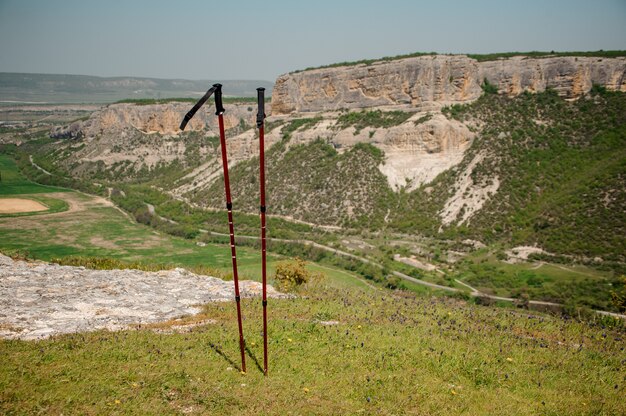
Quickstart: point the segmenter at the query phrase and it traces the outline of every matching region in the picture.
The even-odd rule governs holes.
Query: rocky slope
[[[127,175],[131,177],[140,170],[151,170],[158,166],[177,162],[183,167],[196,165],[193,160],[207,159],[212,165],[219,155],[214,151],[216,142],[205,139],[219,135],[217,120],[211,107],[197,113],[187,126],[186,133],[181,133],[178,128],[191,103],[175,103],[148,105],[124,104],[113,104],[94,112],[88,120],[79,121],[63,127],[53,128],[51,137],[61,139],[73,139],[65,142],[69,145],[69,156],[64,162],[65,167],[77,174],[92,174],[98,171],[110,171],[115,176]],[[224,115],[224,123],[231,136],[251,128],[255,122],[256,112],[251,104],[231,104]],[[234,145],[234,161],[250,156],[249,149]]]
[[[476,100],[482,93],[481,86],[485,79],[497,87],[499,93],[515,97],[525,91],[541,92],[548,88],[552,88],[565,98],[576,98],[588,92],[594,84],[605,86],[608,90],[626,92],[626,58],[560,57],[528,58],[521,56],[493,61],[481,62],[463,55],[432,55],[344,67],[324,68],[282,75],[277,79],[272,97],[273,115],[385,106],[404,106],[427,110],[451,104],[467,103]]]
[[[202,303],[234,300],[233,282],[219,279],[214,277],[197,275],[182,269],[153,272],[133,270],[92,270],[81,267],[62,266],[41,262],[15,261],[8,257],[0,254],[0,304],[4,306],[0,317],[0,338],[39,339],[58,334],[102,329],[117,330],[143,324],[165,321],[200,312]],[[240,281],[243,297],[260,296],[261,283],[250,281]],[[273,298],[286,296],[276,291],[270,286],[267,294]]]

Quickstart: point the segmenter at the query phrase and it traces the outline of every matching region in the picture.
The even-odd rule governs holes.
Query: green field
[[[0,250],[24,250],[35,258],[46,260],[70,256],[107,257],[123,261],[180,266],[198,266],[203,265],[226,270],[230,269],[231,260],[228,246],[209,244],[201,248],[194,241],[174,237],[156,232],[149,227],[138,224],[113,207],[104,203],[102,199],[74,192],[68,192],[56,195],[79,207],[77,211],[70,211],[48,216],[35,216],[0,219],[0,228],[2,235],[0,242]],[[238,262],[243,267],[259,263],[259,254],[247,248],[239,248],[238,253]]]
[[[41,193],[62,192],[68,190],[56,187],[37,184],[28,180],[20,173],[12,156],[0,154],[0,195],[30,194]]]
[[[213,319],[215,323],[202,325],[182,334],[153,333],[149,328],[112,333],[101,332],[66,335],[39,342],[0,341],[0,413],[9,414],[282,414],[449,415],[617,415],[626,413],[624,330],[596,327],[559,318],[473,305],[450,299],[418,296],[408,293],[329,287],[323,283],[305,288],[298,299],[269,301],[270,375],[265,379],[257,363],[262,363],[261,310],[258,300],[242,301],[247,348],[248,374],[240,375],[234,304],[207,304],[204,313],[189,320]],[[322,325],[320,321],[337,321],[337,325]]]

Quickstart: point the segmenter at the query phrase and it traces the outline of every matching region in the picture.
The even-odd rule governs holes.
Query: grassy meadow
[[[0,195],[32,194],[43,193],[61,192],[66,190],[60,188],[51,186],[41,185],[30,181],[25,177],[21,173],[18,169],[15,160],[12,156],[4,154],[0,154]]]
[[[4,358],[0,370],[0,412],[7,414],[356,414],[386,415],[417,414],[440,415],[617,415],[626,413],[624,331],[523,312],[478,306],[452,299],[434,298],[368,288],[333,288],[324,281],[304,288],[299,298],[269,301],[270,375],[264,378],[260,366],[262,362],[261,312],[260,301],[243,300],[248,372],[240,375],[235,310],[232,304],[208,304],[201,315],[157,326],[113,333],[105,331],[66,335],[38,342],[0,341],[0,353]],[[212,323],[190,327],[182,333],[167,333],[170,324],[195,323],[210,319]]]

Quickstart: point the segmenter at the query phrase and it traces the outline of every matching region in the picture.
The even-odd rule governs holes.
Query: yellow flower
[[[451,394],[453,395],[457,395],[458,394],[455,390],[451,390]]]
[[[357,328],[360,329],[363,327],[360,325],[358,325]]]
[[[117,405],[121,404],[121,401],[117,399],[113,402]]]
[[[257,344],[255,342],[251,342],[250,344],[251,346],[255,346]]]
[[[512,362],[513,360],[513,359],[509,357],[505,359],[509,362]]]
[[[303,389],[304,393],[308,393],[309,391],[309,389],[305,387]]]
[[[292,339],[290,338],[287,339],[288,342],[292,342]]]
[[[133,388],[137,388],[138,387],[138,383],[134,382],[133,381],[132,386]]]

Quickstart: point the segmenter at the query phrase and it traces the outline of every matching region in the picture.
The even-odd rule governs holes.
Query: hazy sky
[[[164,78],[209,79],[259,79],[273,81],[277,75],[297,69],[342,61],[386,56],[422,51],[434,51],[444,53],[479,53],[538,50],[551,51],[626,49],[626,0],[457,0],[296,0],[240,1],[182,0],[0,0],[0,72],[62,73],[107,76],[142,76]]]

